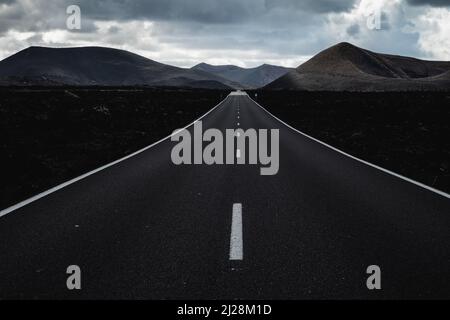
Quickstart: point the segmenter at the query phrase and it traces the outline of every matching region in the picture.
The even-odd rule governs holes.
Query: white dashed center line
[[[240,203],[233,204],[232,213],[231,238],[230,236],[230,247],[229,260],[243,260],[243,246],[242,223],[242,204]]]

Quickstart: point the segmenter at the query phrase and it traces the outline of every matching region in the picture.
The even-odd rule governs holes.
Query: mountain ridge
[[[284,75],[294,69],[268,64],[264,64],[251,68],[245,68],[233,65],[213,65],[205,63],[199,63],[190,69],[205,71],[227,79],[230,81],[238,82],[246,89],[254,89],[262,87]]]
[[[450,88],[450,84],[446,82],[450,78],[444,74],[450,70],[450,62],[444,61],[430,61],[397,55],[378,53],[363,49],[346,42],[342,42],[322,51],[289,73],[267,85],[266,89],[314,90],[337,91],[345,90],[350,91],[381,91],[414,90],[444,90]]]
[[[60,85],[73,85],[88,86],[92,85],[109,86],[122,86],[145,85],[151,86],[160,85],[167,86],[194,87],[200,83],[204,83],[215,88],[232,89],[239,87],[240,85],[223,78],[198,70],[185,69],[161,63],[144,57],[131,52],[119,49],[94,46],[85,47],[55,48],[32,46],[16,53],[0,62],[0,79],[2,83],[29,85],[37,84]]]

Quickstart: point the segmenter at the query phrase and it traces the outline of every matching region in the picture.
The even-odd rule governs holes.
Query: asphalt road
[[[79,299],[339,299],[450,298],[450,199],[381,171],[343,155],[290,129],[263,110],[247,96],[230,96],[203,119],[203,127],[220,129],[239,128],[280,129],[280,167],[277,176],[260,176],[260,165],[173,165],[170,155],[175,142],[166,140],[143,152],[83,179],[5,215],[0,218],[0,298]],[[242,260],[230,260],[230,235],[232,230],[233,204],[242,204]],[[66,286],[66,267],[77,264],[81,269],[82,289],[69,291]],[[381,290],[368,290],[366,286],[366,267],[377,264],[381,269]]]

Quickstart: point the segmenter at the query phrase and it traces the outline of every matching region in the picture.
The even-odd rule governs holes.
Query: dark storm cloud
[[[450,6],[450,0],[407,0],[407,1],[410,5],[417,6],[428,5],[437,7],[441,7]]]
[[[101,0],[97,1],[87,0],[83,0],[76,3],[81,7],[83,14],[93,19],[106,20],[125,20],[148,19],[156,21],[192,21],[206,23],[233,23],[250,19],[255,13],[259,13],[264,7],[262,0],[231,0],[227,1],[219,0],[193,0],[189,1],[183,0]],[[74,1],[64,1],[68,4]]]
[[[192,0],[188,1],[184,0],[100,0],[96,1],[88,0],[82,0],[77,3],[82,9],[84,14],[94,19],[109,20],[122,20],[149,19],[159,21],[189,21],[205,23],[231,23],[251,21],[253,19],[258,19],[274,10],[289,11],[293,10],[318,13],[341,12],[351,9],[356,0],[277,0]],[[72,0],[65,0],[66,5],[72,4]]]
[[[354,41],[361,46],[367,45],[369,49],[387,48],[400,54],[412,55],[411,51],[417,48],[418,34],[403,33],[403,26],[409,22],[412,30],[418,15],[434,8],[418,6],[423,5],[439,6],[449,5],[450,0],[403,0],[394,6],[389,6],[389,0],[382,0],[383,10],[392,10],[381,13],[381,32],[367,32],[365,16],[361,10],[369,1],[357,0],[78,0],[0,0],[0,53],[3,57],[27,46],[36,44],[53,46],[98,45],[121,47],[147,55],[167,63],[174,61],[184,66],[210,59],[220,61],[230,59],[237,61],[250,61],[251,65],[268,60],[294,61],[298,57],[308,57],[339,41]],[[65,9],[70,5],[77,5],[81,7],[82,29],[68,32],[66,25],[67,14]],[[404,8],[411,15],[406,17],[401,13]]]
[[[265,0],[267,9],[275,8],[290,9],[294,9],[303,10],[309,12],[323,13],[347,11],[352,8],[356,1],[354,0],[305,0],[301,1],[295,0]]]
[[[350,10],[356,0],[263,0],[132,0],[39,0],[30,1],[12,0],[0,0],[0,3],[7,4],[8,10],[0,11],[0,31],[11,29],[26,31],[33,31],[65,28],[65,9],[70,5],[76,4],[80,6],[84,24],[83,32],[95,31],[92,21],[120,21],[147,20],[159,22],[184,23],[197,23],[209,25],[218,24],[244,24],[265,25],[269,23],[273,25],[298,25],[300,17],[305,22],[306,15],[312,13],[318,14]]]

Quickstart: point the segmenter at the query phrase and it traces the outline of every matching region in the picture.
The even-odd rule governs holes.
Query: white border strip
[[[0,211],[0,218],[16,210],[25,206],[46,196],[59,190],[72,184],[96,173],[114,165],[137,155],[149,149],[170,138],[178,133],[183,130],[191,126],[196,122],[202,119],[214,110],[224,103],[228,96],[219,103],[214,107],[199,118],[186,126],[185,127],[174,132],[170,135],[156,142],[133,153],[129,155],[107,164],[103,166],[88,172],[82,175],[65,182],[18,203],[14,205]]]
[[[366,161],[351,155],[328,144],[304,133],[293,127],[272,114],[249,96],[248,96],[253,102],[271,116],[287,127],[304,136],[316,142],[337,152],[352,159],[369,166],[408,182],[420,187],[444,197],[450,199],[450,194],[439,190],[419,182],[396,173],[389,170]]]

